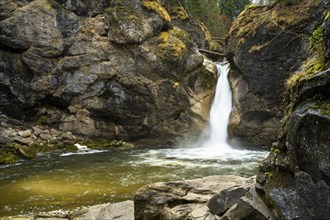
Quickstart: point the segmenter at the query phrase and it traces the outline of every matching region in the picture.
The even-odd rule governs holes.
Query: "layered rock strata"
[[[87,1],[45,0],[27,1],[5,0],[0,6],[0,111],[8,117],[33,124],[38,123],[63,132],[69,132],[92,139],[122,139],[126,140],[155,139],[162,144],[171,143],[177,138],[189,132],[198,132],[203,128],[208,116],[204,113],[209,107],[216,75],[206,70],[202,65],[204,59],[187,32],[173,26],[170,16],[158,1],[125,1]]]

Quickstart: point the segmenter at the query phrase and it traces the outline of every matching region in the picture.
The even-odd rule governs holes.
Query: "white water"
[[[218,80],[214,99],[210,113],[210,138],[203,143],[202,147],[215,149],[221,149],[221,151],[227,151],[231,149],[227,142],[228,133],[227,132],[227,128],[232,107],[232,98],[231,91],[228,79],[229,62],[221,64],[217,64],[218,76]]]
[[[227,141],[228,135],[227,129],[230,115],[232,108],[232,96],[228,78],[228,74],[230,66],[228,62],[217,64],[218,74],[219,75],[214,99],[210,113],[210,121],[209,134],[207,139],[199,142],[197,146],[193,147],[191,145],[174,149],[167,149],[151,150],[138,156],[144,158],[140,163],[155,164],[162,166],[177,164],[188,166],[201,166],[201,164],[196,162],[196,160],[203,161],[209,161],[206,166],[216,166],[220,165],[223,167],[227,165],[232,166],[232,162],[239,162],[239,167],[245,166],[256,167],[259,161],[265,158],[268,152],[264,151],[256,151],[241,149],[235,149],[230,146]]]

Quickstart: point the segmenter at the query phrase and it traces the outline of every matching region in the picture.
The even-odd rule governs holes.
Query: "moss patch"
[[[143,7],[147,9],[155,12],[160,16],[166,21],[171,22],[171,19],[169,15],[166,10],[162,7],[158,0],[142,0],[141,3]]]
[[[238,17],[234,23],[230,31],[229,35],[234,36],[237,38],[238,45],[245,43],[245,38],[250,37],[255,35],[257,30],[263,26],[268,29],[272,29],[274,28],[280,31],[289,31],[291,27],[303,22],[308,19],[313,8],[319,4],[320,0],[311,1],[303,0],[296,4],[283,5],[279,2],[272,5],[263,6],[257,5],[251,5],[246,8]]]
[[[173,7],[171,7],[170,12],[172,20],[173,19],[178,19],[182,20],[190,18],[189,17],[185,11],[184,8],[177,6]]]
[[[185,33],[181,33],[176,30],[176,27],[175,29],[168,32],[161,32],[157,38],[158,44],[155,49],[156,54],[159,58],[164,59],[168,57],[172,57],[176,59],[181,58],[185,55],[186,51],[186,45],[182,40],[177,37],[185,38],[184,37]],[[187,36],[190,36],[187,34],[186,32]],[[174,36],[175,35],[179,37]]]
[[[37,125],[47,125],[48,123],[47,119],[48,121],[48,116],[46,115],[43,115],[39,116],[39,117],[36,122]]]
[[[323,34],[323,30],[321,25],[314,30],[312,34],[309,38],[309,44],[310,48],[313,53],[313,55],[308,59],[303,64],[301,69],[290,77],[287,81],[287,83],[288,87],[292,89],[294,87],[301,82],[305,80],[307,80],[312,77],[317,73],[324,70],[329,66],[330,66],[330,62],[325,60],[325,53],[324,49],[325,47],[325,38]]]
[[[201,82],[202,87],[206,89],[211,88],[213,88],[215,86],[216,82],[216,75],[213,73],[209,71],[203,66],[201,70],[201,74],[200,75],[202,79],[202,84]]]

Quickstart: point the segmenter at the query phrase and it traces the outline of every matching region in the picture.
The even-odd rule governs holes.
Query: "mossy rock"
[[[17,162],[20,158],[17,154],[15,150],[13,149],[7,148],[4,148],[0,149],[0,164],[13,164]]]
[[[166,10],[162,6],[158,0],[142,0],[141,3],[143,7],[147,9],[155,12],[166,21],[169,22],[171,22],[171,20],[170,16]]]

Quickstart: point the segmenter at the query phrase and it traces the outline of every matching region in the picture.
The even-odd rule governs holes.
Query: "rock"
[[[0,144],[6,144],[7,143],[9,139],[7,137],[1,136],[0,137]]]
[[[98,205],[90,207],[86,210],[87,212],[79,216],[77,216],[73,219],[80,220],[90,220],[107,219],[112,220],[110,219],[127,220],[133,220],[134,218],[134,206],[133,201],[126,201],[122,202],[105,204]]]
[[[106,11],[107,20],[111,28],[108,34],[109,39],[114,42],[118,44],[133,43],[141,43],[147,39],[158,34],[162,30],[166,31],[168,29],[168,25],[170,21],[170,18],[165,9],[156,1],[141,1],[143,10],[148,10],[153,13],[145,15],[147,14],[141,13],[136,8],[130,7],[118,7],[108,8]],[[155,16],[152,18],[148,16]]]
[[[33,140],[30,138],[23,138],[19,136],[17,136],[12,139],[13,140],[18,143],[21,144],[25,145],[29,145],[33,143]]]
[[[28,147],[19,145],[16,145],[15,148],[17,152],[17,154],[21,156],[23,158],[28,159],[32,159],[36,157],[36,152],[32,149]]]
[[[211,214],[206,206],[206,202],[214,195],[218,192],[238,184],[244,184],[249,179],[233,176],[212,176],[199,179],[178,182],[158,183],[148,185],[138,190],[134,197],[134,204],[135,219],[187,219],[194,217],[202,219],[206,217],[212,218],[213,214]]]
[[[61,136],[62,138],[68,140],[72,141],[76,139],[76,137],[70,132],[64,132],[66,133],[62,133]]]
[[[50,141],[52,136],[50,134],[46,134],[42,133],[41,135],[40,133],[40,138],[45,141]]]
[[[37,126],[33,126],[32,129],[33,129],[33,133],[38,136],[43,133],[45,133],[45,132],[42,128]]]
[[[217,215],[221,215],[224,213],[231,207],[238,202],[238,200],[246,194],[249,189],[249,187],[238,186],[234,186],[229,188],[222,191],[214,196],[207,202],[207,206],[210,210],[210,212]]]
[[[211,36],[204,24],[192,17],[187,15],[184,8],[180,7],[172,7],[170,10],[170,14],[174,25],[188,32],[191,37],[192,37],[193,41],[197,44],[199,48],[204,48],[209,49],[211,44]]]
[[[267,220],[268,218],[266,217],[256,209],[255,209],[251,203],[251,201],[245,197],[243,197],[238,201],[239,202],[229,209],[224,216],[219,219],[224,220],[241,220],[245,219],[262,220]]]
[[[3,127],[7,127],[9,125],[7,123],[3,122],[1,122],[0,125]]]
[[[211,82],[209,87],[200,87],[198,78],[208,78],[200,75],[206,70],[202,67],[203,58],[190,38],[188,33],[178,28],[172,28],[171,19],[162,6],[156,1],[71,1],[62,0],[58,1],[38,0],[24,2],[24,6],[13,10],[16,6],[7,1],[0,7],[0,11],[6,9],[6,19],[0,21],[0,42],[3,46],[0,50],[0,58],[4,63],[0,76],[1,93],[0,98],[0,111],[11,117],[26,121],[35,121],[54,129],[94,138],[132,140],[161,138],[160,142],[169,143],[188,132],[197,133],[203,129],[207,120],[207,114],[197,115],[191,111],[190,100],[196,96],[199,104],[209,103],[210,96],[199,95],[207,91],[210,95],[214,88]],[[33,129],[34,134],[38,136],[43,132]]]
[[[19,131],[18,134],[20,136],[24,138],[30,137],[32,133],[31,130],[27,130],[23,131]]]
[[[294,71],[298,70],[311,52],[308,42],[314,28],[322,22],[322,5],[316,1],[308,1],[308,4],[297,4],[293,6],[282,6],[278,4],[274,7],[271,5],[250,7],[238,16],[226,40],[226,55],[231,65],[231,69],[229,77],[233,91],[233,108],[228,129],[231,137],[234,137],[246,144],[261,146],[269,146],[278,138],[278,129],[280,126],[280,121],[284,115],[282,103],[286,90],[285,82]],[[294,29],[304,34],[298,35],[294,32],[290,31]],[[295,19],[291,18],[295,15]],[[282,25],[274,25],[280,23]]]

